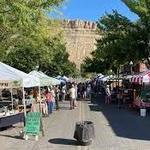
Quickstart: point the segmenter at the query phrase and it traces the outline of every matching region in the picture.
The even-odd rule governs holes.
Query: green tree
[[[47,73],[47,74],[55,76],[56,75],[61,74],[68,75],[72,75],[72,76],[76,75],[76,71],[77,71],[75,64],[69,61],[69,55],[66,51],[66,49],[65,44],[61,41],[61,37],[57,37],[59,36],[56,37],[55,37],[50,41],[47,43],[50,48],[51,46],[52,57],[50,62],[48,63],[43,64],[41,61],[41,65],[40,70],[42,70],[42,71]],[[60,36],[62,35],[58,35]]]
[[[148,0],[122,0],[129,8],[129,9],[140,17],[140,18],[146,20],[144,19],[149,20],[150,14],[150,1]]]
[[[43,16],[47,17],[46,16],[46,12],[51,10],[55,5],[59,5],[62,0],[31,0],[29,1],[25,0],[19,1],[21,0],[0,0],[0,47],[0,51],[2,55],[1,56],[4,56],[8,50],[9,51],[12,47],[14,47],[19,43],[21,43],[23,39],[28,38],[32,38],[34,35],[39,29],[39,25],[41,25],[41,17],[43,20]],[[1,57],[2,60],[3,57]]]
[[[141,18],[136,22],[132,22],[127,18],[121,15],[116,11],[115,12],[114,10],[112,14],[107,14],[99,20],[97,24],[99,29],[103,34],[102,38],[97,41],[97,48],[95,52],[94,50],[92,54],[92,58],[89,62],[85,62],[84,66],[88,72],[89,68],[86,67],[90,64],[91,68],[96,70],[93,72],[100,72],[99,70],[101,67],[97,68],[92,66],[103,66],[105,65],[105,68],[108,72],[108,70],[112,69],[116,72],[117,72],[117,68],[122,65],[127,64],[132,60],[135,63],[137,63],[146,59],[149,61],[150,52],[149,45],[150,47],[149,28],[146,27],[147,21],[150,17],[145,17],[149,14],[145,12],[145,15],[136,8],[133,12],[139,11],[139,13],[137,13]],[[107,72],[102,67],[101,72]],[[131,5],[131,1],[126,1],[127,3]],[[134,8],[132,3],[132,7]]]
[[[148,0],[122,0],[129,8],[130,10],[139,16],[139,20],[137,24],[138,28],[141,32],[140,31],[138,36],[140,39],[139,41],[141,46],[145,48],[143,49],[141,49],[144,54],[144,55],[143,59],[147,59],[147,60],[150,65],[150,59],[149,61],[150,53],[150,1]],[[143,37],[141,38],[139,37]]]
[[[132,12],[136,13],[139,17],[139,18],[136,22],[132,22],[127,18],[121,15],[116,11],[115,12],[114,10],[112,14],[107,14],[98,21],[97,25],[99,30],[101,31],[100,34],[103,33],[103,34],[102,38],[97,41],[97,47],[96,51],[93,51],[92,54],[93,57],[85,60],[83,67],[85,71],[98,72],[105,72],[111,69],[112,69],[116,72],[120,65],[128,64],[131,60],[135,63],[137,63],[146,59],[149,65],[150,65],[150,58],[149,60],[150,54],[150,1],[148,0],[122,0],[129,8]],[[104,68],[102,67],[105,66]]]
[[[134,24],[127,18],[121,15],[116,11],[112,11],[114,12],[111,14],[107,14],[98,21],[97,24],[99,30],[102,31],[102,38],[98,40],[97,41],[97,48],[92,54],[93,58],[92,59],[92,63],[90,60],[91,68],[95,69],[94,73],[95,72],[106,72],[110,69],[112,69],[116,71],[119,66],[134,58],[136,58],[135,54],[133,55],[132,53],[133,49],[129,45],[129,43],[132,42],[132,37],[131,39],[130,37],[130,42],[129,42],[128,35],[129,37],[129,30],[132,28],[134,28]],[[86,61],[85,64],[88,64]]]
[[[61,31],[59,26],[60,22],[55,20],[51,20],[48,16],[48,13],[52,11],[57,6],[61,4],[64,0],[31,0],[29,1],[25,0],[19,1],[21,0],[0,0],[0,30],[1,34],[0,35],[0,51],[1,53],[0,60],[5,62],[17,68],[26,72],[30,72],[31,70],[35,69],[38,64],[40,70],[44,71],[48,70],[52,75],[60,72],[69,74],[74,72],[69,70],[75,70],[74,65],[68,59],[68,55],[65,48],[65,44],[62,42],[62,38]],[[68,65],[70,69],[69,69],[66,69]]]

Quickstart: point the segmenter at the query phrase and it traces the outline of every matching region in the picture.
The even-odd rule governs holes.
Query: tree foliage
[[[150,16],[150,1],[148,0],[122,0],[128,7],[130,10],[136,14],[141,18],[149,18]]]
[[[1,52],[0,60],[5,62],[13,66],[26,72],[30,72],[38,66],[40,70],[44,70],[49,72],[53,74],[59,73],[60,69],[62,71],[65,65],[72,64],[68,59],[68,55],[66,51],[65,46],[62,39],[61,31],[59,28],[59,22],[55,20],[51,20],[47,15],[49,11],[50,13],[55,7],[60,5],[64,1],[62,0],[4,0],[0,0],[0,54]],[[68,74],[74,69],[75,71],[75,66],[73,65],[65,72]],[[60,61],[62,63],[57,63]],[[55,59],[59,57],[59,59]]]
[[[141,37],[143,38],[139,40],[141,44],[142,46],[143,44],[144,49],[142,49],[143,54],[144,52],[144,57],[142,58],[147,59],[147,60],[150,65],[149,55],[150,57],[150,1],[148,0],[122,0],[129,8],[132,12],[136,13],[139,17],[139,19],[137,23],[138,28],[140,28],[141,33],[140,31],[138,35],[139,39]]]
[[[135,63],[142,61],[146,59],[150,63],[149,59],[150,53],[150,1],[148,0],[122,0],[130,9],[132,12],[136,13],[139,17],[139,18],[136,22],[132,22],[127,18],[121,15],[116,11],[112,11],[114,12],[110,14],[107,14],[100,19],[97,23],[98,28],[101,32],[99,33],[102,34],[102,38],[97,41],[97,50],[92,52],[92,59],[86,59],[84,63],[83,67],[85,71],[100,72],[105,72],[109,70],[110,69],[114,69],[112,70],[116,71],[118,67],[125,64],[129,64],[130,61],[133,61]],[[105,66],[105,69],[104,69],[100,67],[98,68],[92,66]],[[94,71],[92,70],[95,69]]]
[[[121,64],[123,64],[130,60],[132,59],[130,58],[135,58],[135,53],[133,56],[132,51],[133,53],[132,45],[130,48],[129,43],[132,41],[132,38],[128,39],[128,36],[130,28],[134,28],[134,24],[128,19],[125,17],[121,15],[116,11],[112,11],[114,12],[111,14],[107,14],[103,17],[97,22],[98,29],[103,32],[102,33],[103,35],[101,39],[97,40],[97,48],[92,54],[92,59],[90,63],[92,67],[96,69],[96,72],[105,72],[106,74],[106,70],[112,69],[112,67],[115,71],[117,67]],[[85,68],[84,66],[85,69],[88,63],[86,61],[85,64]],[[97,66],[98,67],[93,67],[93,66]],[[128,45],[128,49],[126,49],[127,47]]]

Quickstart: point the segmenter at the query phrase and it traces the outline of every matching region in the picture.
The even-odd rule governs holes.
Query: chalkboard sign
[[[27,134],[34,135],[38,135],[40,131],[41,127],[41,113],[39,112],[29,112],[26,117],[25,120],[25,126],[24,130],[25,134],[26,134],[29,135]]]

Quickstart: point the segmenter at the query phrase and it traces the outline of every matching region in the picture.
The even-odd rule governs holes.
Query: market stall
[[[150,70],[148,70],[144,72],[133,76],[131,79],[131,82],[136,84],[140,84],[141,85],[147,83],[145,84],[150,84]]]
[[[135,107],[142,108],[150,108],[150,70],[148,70],[144,72],[137,75],[135,75],[131,78],[131,82],[136,85],[138,85],[135,87],[139,87],[134,91],[134,99],[133,104]]]
[[[34,76],[38,78],[40,82],[40,84],[37,90],[38,90],[38,92],[40,96],[41,97],[39,102],[36,103],[39,103],[40,107],[39,106],[40,110],[41,111],[46,109],[45,106],[45,99],[42,99],[41,95],[42,95],[41,91],[41,87],[43,87],[47,86],[47,87],[55,85],[59,85],[61,82],[59,80],[52,77],[47,76],[47,75],[40,71],[32,71],[28,74]]]
[[[19,118],[22,116],[22,117],[24,116],[23,113],[13,109],[14,103],[13,105],[14,100],[12,90],[14,88],[20,88],[22,91],[22,98],[24,109],[24,113],[26,116],[26,112],[25,95],[24,88],[30,87],[39,86],[39,81],[37,78],[27,74],[19,70],[5,64],[1,62],[0,63],[0,89],[9,89],[11,94],[11,99],[12,105],[11,112],[7,107],[3,107],[6,109],[4,110],[1,109],[0,118],[0,127],[9,126],[11,123],[11,125],[17,123],[21,120],[23,120]],[[1,94],[0,94],[1,96],[0,103],[2,103],[4,102]]]
[[[14,113],[12,114],[11,114],[7,116],[1,116],[0,119],[0,128],[5,127],[7,127],[20,122],[24,122],[24,113]]]

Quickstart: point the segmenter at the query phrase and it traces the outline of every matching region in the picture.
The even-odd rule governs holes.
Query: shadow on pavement
[[[90,110],[93,111],[102,111],[101,107],[99,105],[93,104],[95,105],[89,104]]]
[[[62,106],[61,105],[60,110],[70,110],[70,107],[68,106],[69,107],[65,106],[67,107],[63,106]]]
[[[2,136],[12,138],[21,140],[25,140],[20,136],[16,136],[6,135],[0,134],[0,136]]]
[[[55,139],[51,139],[47,141],[54,144],[67,145],[73,145],[78,146],[79,145],[76,140],[69,139],[59,138],[53,138]]]
[[[139,112],[137,114],[137,111],[126,108],[119,109],[116,105],[112,104],[104,104],[103,100],[99,99],[96,99],[95,103],[89,105],[91,111],[98,111],[102,112],[108,121],[109,122],[109,126],[113,129],[114,132],[117,136],[126,138],[144,140],[150,140],[150,131],[149,133],[150,127],[150,118],[148,114],[147,117],[140,117]],[[96,104],[97,102],[97,106]]]

